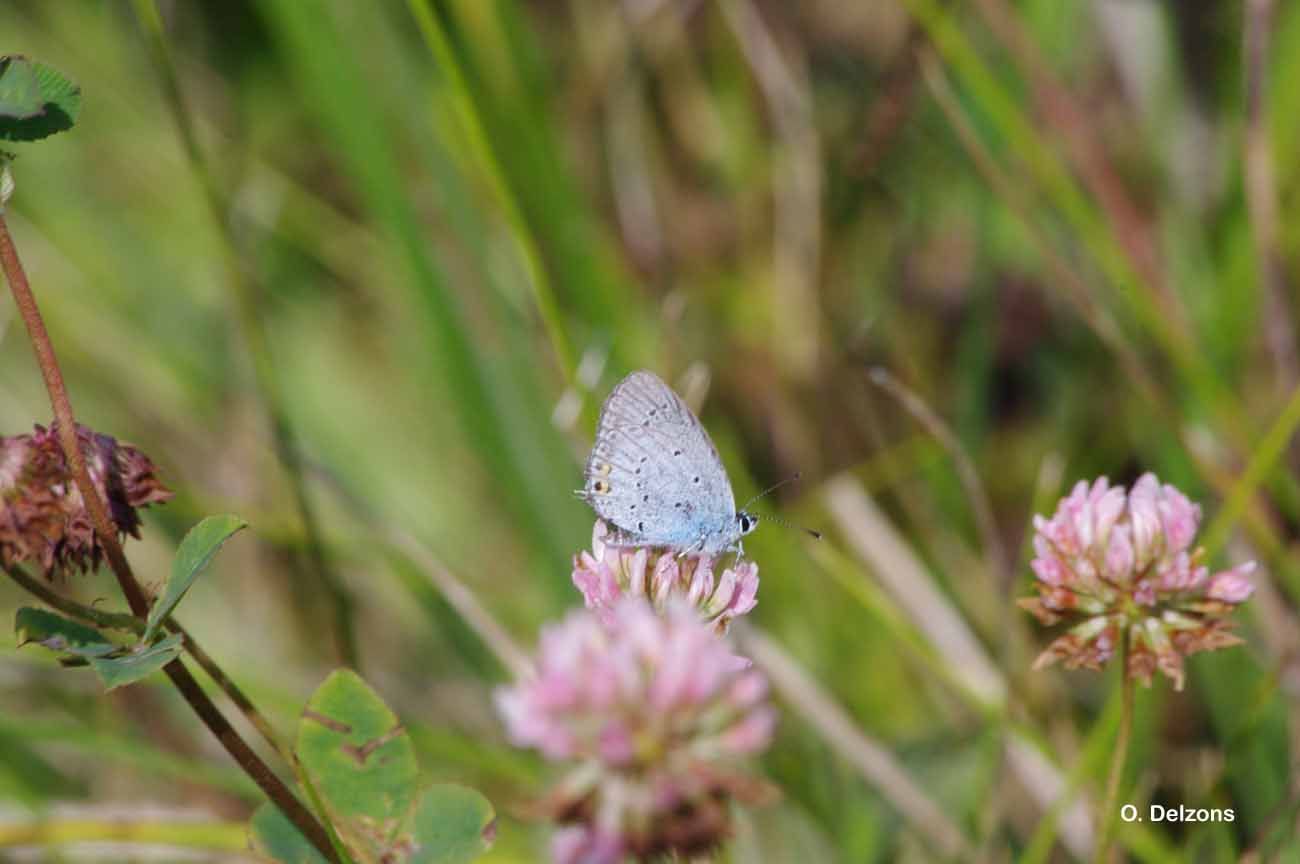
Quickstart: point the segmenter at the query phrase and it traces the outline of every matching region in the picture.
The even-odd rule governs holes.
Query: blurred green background
[[[1103,474],[1125,484],[1150,469],[1203,502],[1217,560],[1259,559],[1258,593],[1239,616],[1245,646],[1192,659],[1184,693],[1161,680],[1140,695],[1125,801],[1235,809],[1234,823],[1124,825],[1124,854],[1145,861],[1300,860],[1300,662],[1297,459],[1288,446],[1297,412],[1300,251],[1300,6],[1291,2],[715,0],[161,3],[158,43],[148,2],[0,2],[0,49],[50,63],[83,86],[84,111],[73,132],[20,148],[8,218],[62,361],[79,419],[150,453],[178,497],[147,514],[145,538],[127,549],[141,579],[157,585],[183,532],[206,513],[235,512],[252,522],[185,602],[178,617],[285,731],[327,670],[349,659],[407,721],[431,776],[479,786],[503,815],[494,861],[535,861],[547,830],[517,817],[553,774],[506,744],[489,696],[508,673],[431,577],[437,567],[396,550],[394,540],[417,543],[522,644],[581,599],[569,582],[570,557],[589,543],[592,516],[574,496],[600,400],[626,371],[653,368],[694,404],[719,446],[740,499],[798,471],[803,478],[758,507],[825,530],[822,544],[769,524],[745,543],[763,577],[750,650],[771,662],[784,716],[777,742],[760,767],[784,792],[776,807],[739,816],[734,861],[1071,860],[1087,858],[1117,714],[1115,675],[1027,670],[1048,637],[1013,602],[1030,591],[1026,529],[1075,479]],[[171,856],[233,860],[257,793],[161,680],[104,696],[92,676],[0,639],[0,861],[23,842],[34,860]],[[0,432],[22,433],[51,416],[29,344],[7,297],[0,305]],[[50,839],[102,839],[107,818],[134,825],[137,847],[45,846]],[[121,606],[113,580],[102,574],[58,586],[84,601]],[[3,581],[0,608],[6,620],[26,597]]]

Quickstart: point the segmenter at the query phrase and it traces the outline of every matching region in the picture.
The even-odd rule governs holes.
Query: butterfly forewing
[[[704,538],[728,530],[735,520],[734,498],[725,470],[706,431],[684,402],[659,378],[648,372],[634,372],[616,386],[602,408],[595,444],[586,469],[584,496],[600,516],[621,530],[629,542],[688,549],[700,545]]]

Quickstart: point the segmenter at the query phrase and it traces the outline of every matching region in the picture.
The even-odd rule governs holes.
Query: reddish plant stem
[[[182,636],[187,651],[260,733],[268,744],[289,764],[293,763],[292,753],[280,743],[270,723],[243,692],[193,639],[183,627],[173,619],[168,618],[166,624],[169,630]],[[55,609],[66,614],[86,621],[99,628],[119,629],[139,635],[145,631],[146,623],[135,615],[106,612],[80,604],[54,591],[41,581],[29,575],[17,566],[4,566],[4,570],[17,584]]]
[[[169,617],[164,624],[168,630],[182,636],[184,648],[198,665],[225,694],[263,738],[265,742],[289,764],[293,762],[292,752],[280,741],[270,722],[239,687],[230,679],[213,659],[174,618]]]
[[[51,401],[60,442],[74,479],[113,571],[132,611],[139,618],[148,614],[148,600],[131,573],[104,503],[100,498],[91,480],[78,442],[74,416],[54,350],[15,248],[4,217],[0,213],[0,267],[4,270],[18,309],[26,327]]]
[[[91,480],[77,439],[75,418],[53,347],[3,215],[0,212],[0,262],[29,335],[51,402],[63,451],[112,570],[133,614],[142,619],[148,615],[149,601],[127,562],[105,504]],[[269,798],[327,860],[338,864],[339,860],[324,828],[250,747],[217,708],[180,660],[174,660],[164,667],[164,671],[185,700],[240,766]]]

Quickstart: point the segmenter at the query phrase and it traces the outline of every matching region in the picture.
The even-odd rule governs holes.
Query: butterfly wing
[[[704,538],[728,529],[735,520],[735,503],[729,480],[709,435],[688,407],[665,383],[652,373],[641,371],[630,374],[614,388],[602,408],[595,443],[586,468],[583,496],[601,517],[621,530],[627,542],[687,549],[699,545]]]

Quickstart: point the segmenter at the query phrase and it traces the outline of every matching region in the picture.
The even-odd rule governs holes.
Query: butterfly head
[[[759,522],[759,517],[744,510],[739,510],[736,515],[736,526],[738,530],[738,537],[742,537],[752,532],[757,526]]]

